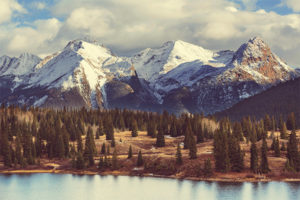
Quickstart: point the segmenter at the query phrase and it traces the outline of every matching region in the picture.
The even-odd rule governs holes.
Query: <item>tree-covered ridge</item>
[[[230,108],[229,109],[216,114],[217,117],[220,118],[227,116],[232,120],[240,120],[244,117],[249,116],[254,116],[257,118],[263,118],[267,114],[274,116],[277,121],[281,118],[286,119],[291,112],[295,113],[296,119],[296,127],[300,129],[300,108],[299,104],[300,100],[300,78],[296,78],[298,79],[291,80],[284,83],[281,83],[261,93],[240,102]]]

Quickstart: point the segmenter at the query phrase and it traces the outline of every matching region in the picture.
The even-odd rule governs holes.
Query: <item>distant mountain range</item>
[[[172,41],[164,43],[161,47],[154,49],[148,48],[130,57],[120,57],[115,55],[108,49],[96,43],[82,40],[76,40],[69,42],[65,48],[60,51],[41,59],[37,56],[29,54],[22,54],[18,59],[5,56],[0,57],[0,102],[10,104],[26,105],[57,108],[68,107],[78,108],[84,106],[88,108],[124,108],[153,111],[160,111],[165,110],[178,114],[184,112],[210,114],[228,109],[240,101],[262,92],[275,85],[298,77],[300,72],[290,67],[277,56],[273,54],[268,46],[262,39],[255,37],[240,46],[237,51],[219,51],[215,52],[183,41]]]

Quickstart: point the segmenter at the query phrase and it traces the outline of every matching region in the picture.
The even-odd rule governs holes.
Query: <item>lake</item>
[[[23,175],[17,174],[15,175],[0,175],[0,200],[87,200],[91,199],[96,200],[161,200],[198,200],[202,199],[209,200],[224,200],[228,199],[251,200],[300,200],[300,183],[268,182],[270,183],[231,183],[196,181],[141,177],[113,176],[87,175],[55,174],[35,174]]]

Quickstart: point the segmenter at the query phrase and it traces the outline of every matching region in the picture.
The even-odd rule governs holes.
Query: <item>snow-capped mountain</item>
[[[191,44],[181,41],[172,41],[164,43],[161,47],[153,49],[148,48],[130,57],[121,57],[114,55],[108,48],[93,42],[87,42],[83,40],[76,40],[69,42],[63,50],[50,55],[42,60],[36,56],[28,54],[23,54],[18,58],[11,58],[6,56],[0,57],[0,101],[12,104],[24,104],[38,106],[61,108],[65,106],[69,107],[112,108],[116,107],[157,111],[164,109],[174,113],[189,112],[197,112],[212,113],[223,110],[244,99],[259,93],[276,84],[297,77],[299,73],[280,60],[260,38],[253,38],[243,45],[236,51],[222,51],[216,52]]]

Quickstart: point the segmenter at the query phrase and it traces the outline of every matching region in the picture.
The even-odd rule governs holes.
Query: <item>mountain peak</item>
[[[271,56],[272,53],[268,45],[259,37],[253,37],[246,43],[242,44],[236,52],[233,58],[233,61],[237,61],[239,65],[242,64],[245,59],[257,60],[257,59],[268,56]]]
[[[254,37],[249,39],[248,43],[250,43],[254,45],[261,46],[262,45],[266,46],[266,44],[262,38],[258,36],[256,36]]]

